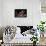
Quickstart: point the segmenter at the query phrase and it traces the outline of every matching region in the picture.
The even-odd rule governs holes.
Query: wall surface
[[[2,13],[2,8],[1,3],[2,5],[1,0],[0,1],[0,27],[2,23],[2,15],[1,17]]]
[[[36,26],[38,23],[40,19],[40,0],[3,0],[3,11],[2,9],[3,13],[3,17],[2,24],[3,26],[10,25],[17,25],[15,26],[20,25],[24,25],[22,26],[26,25],[30,26],[28,25],[32,26],[30,25]],[[27,17],[25,18],[15,18],[14,15],[14,10],[17,9],[27,9]]]

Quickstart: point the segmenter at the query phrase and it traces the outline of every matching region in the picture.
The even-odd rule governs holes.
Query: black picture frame
[[[15,9],[15,17],[27,17],[27,9]]]

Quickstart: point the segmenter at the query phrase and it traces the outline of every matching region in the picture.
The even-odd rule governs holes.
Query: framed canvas
[[[27,9],[15,9],[15,17],[27,17]]]

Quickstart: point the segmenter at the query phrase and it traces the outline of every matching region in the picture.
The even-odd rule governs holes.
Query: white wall
[[[3,20],[2,23],[3,21],[2,25],[4,26],[7,25],[31,25],[36,26],[38,23],[40,19],[40,0],[3,0]],[[27,9],[27,18],[15,18],[14,15],[14,9]]]
[[[1,24],[2,20],[2,15],[1,17],[2,13],[1,14],[2,11],[1,0],[0,1],[0,27],[2,23]]]

